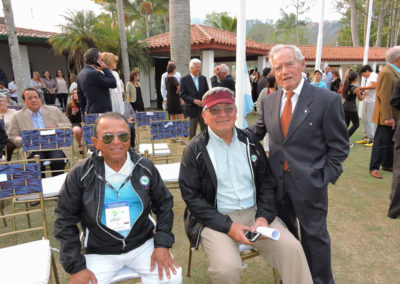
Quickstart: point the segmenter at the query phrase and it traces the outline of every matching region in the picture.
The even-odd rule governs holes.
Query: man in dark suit
[[[273,174],[278,184],[277,198],[278,210],[278,216],[283,220],[294,235],[298,237],[297,218],[300,225],[301,240],[310,268],[314,283],[334,283],[331,267],[330,240],[326,221],[328,209],[328,200],[327,187],[329,182],[335,183],[342,171],[341,163],[345,160],[349,153],[349,143],[342,104],[340,95],[331,92],[311,85],[301,77],[305,66],[304,57],[298,47],[286,45],[277,45],[272,48],[269,54],[269,59],[279,85],[283,88],[262,99],[260,105],[260,117],[256,124],[248,129],[257,134],[260,141],[268,131],[270,147],[269,158]]]
[[[189,64],[190,74],[187,75],[181,78],[180,96],[185,101],[184,108],[184,116],[190,118],[190,140],[194,137],[196,133],[197,126],[198,122],[202,131],[205,127],[205,123],[201,115],[203,105],[202,101],[202,97],[209,89],[206,77],[200,74],[201,70],[201,61],[197,59],[192,59]]]
[[[216,87],[224,87],[228,88],[234,92],[235,94],[235,82],[232,76],[230,75],[229,68],[226,64],[222,64],[217,67],[216,67],[214,71],[216,73],[210,79],[213,88]]]
[[[116,88],[117,85],[116,80],[106,64],[102,60],[100,51],[96,48],[89,48],[84,55],[86,65],[84,67],[77,76],[78,94],[82,114],[83,113],[103,113],[112,111],[112,107],[109,90],[111,88]]]
[[[268,76],[271,70],[271,68],[267,67],[266,66],[263,70],[261,79],[259,80],[257,84],[257,88],[258,96],[260,95],[261,91],[265,88],[266,88],[268,81]]]

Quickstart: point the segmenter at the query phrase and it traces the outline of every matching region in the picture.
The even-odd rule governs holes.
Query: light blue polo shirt
[[[206,147],[212,162],[217,178],[217,208],[220,213],[225,214],[238,210],[243,210],[251,207],[255,205],[255,189],[249,162],[246,152],[246,145],[238,140],[236,129],[233,129],[234,132],[231,144],[227,145],[224,140],[219,137],[208,127],[210,139]]]
[[[32,121],[34,129],[43,129],[45,128],[45,124],[44,119],[42,113],[42,109],[40,108],[37,113],[35,113],[30,110],[28,110],[31,116]]]

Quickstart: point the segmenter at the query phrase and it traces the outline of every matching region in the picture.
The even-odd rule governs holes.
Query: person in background
[[[136,137],[135,133],[136,113],[133,109],[131,104],[125,100],[123,100],[124,102],[124,107],[125,113],[124,111],[123,117],[128,121],[131,135],[130,138],[130,144],[133,149],[135,148],[135,137]]]
[[[34,88],[39,94],[43,105],[45,103],[44,94],[44,90],[46,87],[45,83],[44,82],[40,77],[40,73],[36,71],[34,71],[32,75],[32,79],[30,80],[30,84],[29,86],[33,88]]]
[[[10,109],[7,107],[8,103],[8,99],[6,95],[0,94],[0,115],[2,115],[3,116],[5,128],[7,135],[9,135],[10,131],[11,118],[16,111],[15,109]],[[7,141],[6,147],[7,157],[7,161],[11,161],[13,152],[17,147],[17,146],[12,140],[8,138]]]
[[[306,80],[310,83],[311,83],[312,79],[311,80],[310,72],[305,72],[306,76]]]
[[[110,95],[112,107],[112,112],[117,112],[123,115],[125,111],[124,110],[123,96],[124,90],[123,84],[119,76],[118,72],[114,71],[117,67],[118,57],[113,54],[114,53],[103,52],[102,55],[103,60],[107,65],[111,71],[117,83],[117,87],[115,88],[110,88]]]
[[[163,100],[163,109],[166,110],[167,108],[167,91],[165,81],[166,76],[167,78],[168,72],[164,72],[161,77],[161,93]],[[174,76],[178,81],[180,84],[181,74],[181,73],[177,71],[176,71],[174,75]],[[168,61],[167,70],[169,64],[174,64],[176,63],[172,60],[170,60]]]
[[[356,97],[361,101],[365,98],[364,94],[360,90],[358,86],[356,85],[358,76],[357,72],[351,70],[348,74],[344,82],[342,96],[344,100],[343,107],[345,116],[345,120],[347,127],[352,123],[351,129],[348,129],[348,133],[349,139],[359,126],[359,119],[356,102]],[[350,145],[354,146],[353,144]]]
[[[70,81],[69,94],[72,94],[72,91],[78,87],[77,82],[77,77],[75,73],[71,73],[69,79]]]
[[[400,117],[400,112],[397,108],[393,108],[390,102],[393,92],[400,78],[400,46],[395,46],[387,50],[386,55],[386,60],[387,64],[381,70],[378,77],[376,89],[376,97],[372,122],[376,124],[377,126],[374,136],[369,169],[371,176],[380,179],[383,178],[379,171],[380,167],[385,171],[393,172],[394,145],[393,140],[394,131]]]
[[[190,140],[196,135],[197,125],[200,124],[200,129],[204,130],[206,126],[205,125],[201,113],[203,105],[202,101],[202,97],[208,90],[208,85],[206,77],[200,74],[201,72],[201,60],[194,58],[189,62],[190,74],[182,77],[181,82],[180,97],[185,101],[184,110],[184,116],[190,118]]]
[[[183,118],[183,113],[181,101],[179,94],[180,90],[180,86],[178,81],[175,77],[174,75],[176,72],[176,66],[172,63],[168,65],[167,70],[168,75],[165,79],[165,83],[167,90],[167,107],[170,120],[177,120],[175,119],[182,120]]]
[[[112,107],[109,89],[112,88],[116,88],[117,84],[115,78],[106,64],[102,59],[101,52],[96,48],[91,48],[86,51],[84,56],[85,60],[85,66],[79,73],[77,77],[78,89],[78,95],[82,114],[89,113],[103,113],[112,111]]]
[[[325,84],[328,90],[329,88],[330,90],[330,85],[333,78],[333,76],[331,72],[329,70],[330,68],[328,64],[326,62],[324,65],[324,73],[322,75],[322,80]]]
[[[337,93],[342,93],[340,91],[341,83],[341,79],[338,71],[337,70],[333,70],[332,73],[333,78],[330,85],[330,90]]]
[[[257,103],[256,102],[259,96],[257,90],[258,82],[260,79],[260,75],[258,71],[254,70],[254,71],[251,76],[254,76],[252,77],[251,78],[252,95],[253,103]]]
[[[9,101],[10,97],[10,92],[6,86],[6,83],[1,81],[0,82],[0,94],[6,96],[8,101]]]
[[[17,89],[15,81],[15,79],[14,77],[12,81],[8,83],[8,88],[10,92],[10,98],[13,102],[14,104],[18,104],[18,96]]]
[[[5,129],[2,128],[4,127],[0,127],[0,162],[4,161],[3,160],[2,158],[3,156],[3,150],[7,143],[8,139],[8,137]],[[1,204],[0,206],[2,206]]]
[[[271,70],[271,68],[269,67],[265,67],[263,70],[261,79],[258,81],[257,88],[258,96],[265,87],[266,87],[268,78],[267,78]]]
[[[373,147],[373,139],[375,131],[374,129],[374,125],[372,122],[372,117],[374,110],[376,94],[376,90],[378,77],[377,73],[373,72],[372,68],[368,65],[363,65],[358,73],[366,79],[366,86],[362,87],[359,87],[360,91],[365,94],[365,99],[363,105],[362,113],[363,133],[363,139],[356,142],[356,144],[364,144],[368,147]]]
[[[57,83],[50,75],[49,71],[47,70],[46,70],[42,73],[43,77],[42,79],[45,84],[44,93],[44,98],[47,105],[53,105],[55,104],[57,88]]]
[[[69,103],[67,104],[66,109],[66,114],[68,118],[72,125],[72,129],[74,137],[78,143],[79,147],[80,154],[83,154],[82,135],[82,116],[81,114],[79,101],[77,88],[76,88],[72,90],[71,99]]]
[[[55,81],[56,79],[57,85],[57,97],[61,106],[61,107],[65,113],[68,95],[68,90],[67,83],[65,79],[61,70],[58,70],[56,74]]]
[[[229,68],[226,64],[222,64],[220,65],[214,69],[215,75],[210,78],[211,83],[213,88],[214,87],[224,87],[228,88],[234,92],[235,92],[235,82],[233,78],[230,74],[230,72]]]
[[[310,84],[321,88],[327,89],[327,88],[326,84],[322,81],[321,82],[322,75],[322,71],[318,69],[317,68],[314,72],[314,81]]]
[[[130,80],[127,84],[126,87],[127,97],[127,101],[131,104],[133,109],[137,112],[143,112],[144,110],[144,106],[141,88],[139,81],[140,79],[140,74],[138,70],[135,70],[131,72],[130,76]]]

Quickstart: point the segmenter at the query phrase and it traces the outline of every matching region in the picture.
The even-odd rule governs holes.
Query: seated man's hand
[[[97,284],[97,280],[94,274],[94,273],[87,269],[85,269],[73,274],[71,274],[70,279],[70,284],[88,284],[90,280],[92,284]]]
[[[161,281],[163,278],[163,267],[167,275],[168,280],[169,279],[171,278],[170,271],[171,270],[173,274],[177,274],[175,267],[179,267],[173,257],[172,257],[170,252],[168,248],[154,248],[153,255],[152,253],[151,260],[151,264],[150,271],[153,271],[157,262],[159,278]]]
[[[228,234],[231,238],[237,242],[248,245],[254,245],[254,243],[250,242],[247,238],[244,233],[246,231],[250,231],[251,229],[249,227],[239,223],[233,222],[229,231]]]
[[[264,217],[260,217],[256,219],[251,229],[252,229],[253,232],[255,232],[257,228],[257,227],[261,226],[259,227],[268,227],[269,225],[268,226],[268,222]],[[266,237],[262,235],[261,234],[260,239],[266,239]]]

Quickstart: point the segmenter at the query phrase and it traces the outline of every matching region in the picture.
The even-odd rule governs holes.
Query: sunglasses
[[[110,144],[114,139],[115,135],[112,133],[105,133],[101,138],[103,143],[106,144]],[[124,143],[129,141],[130,137],[130,134],[126,132],[120,132],[122,133],[118,133],[117,136],[119,140],[119,141],[124,142]]]
[[[226,106],[222,108],[220,107],[212,107],[207,109],[213,116],[220,115],[222,111],[227,115],[231,115],[234,111],[235,110],[235,106],[233,105],[229,105],[231,106]]]

